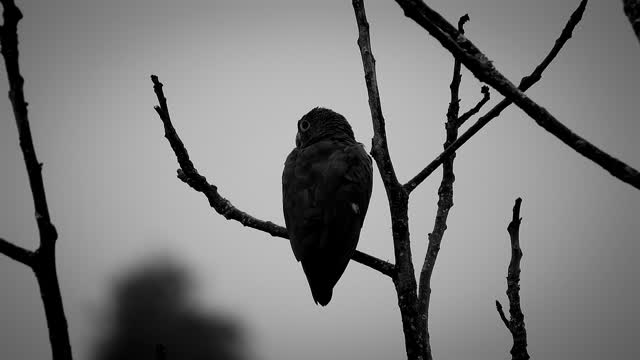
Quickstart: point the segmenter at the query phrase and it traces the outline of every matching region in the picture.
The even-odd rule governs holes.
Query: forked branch
[[[40,241],[39,248],[34,252],[16,246],[0,238],[0,252],[17,261],[30,266],[36,276],[44,308],[53,360],[72,360],[72,355],[67,325],[56,269],[55,246],[58,234],[50,218],[41,170],[43,165],[37,159],[29,123],[27,107],[23,90],[24,80],[20,72],[19,59],[17,26],[23,15],[13,0],[0,0],[3,6],[3,23],[0,29],[0,40],[1,52],[4,59],[9,85],[9,96],[12,106],[19,136],[19,142],[26,168],[33,200]]]
[[[430,360],[430,352],[423,335],[423,320],[418,312],[417,303],[417,286],[411,252],[408,219],[408,194],[398,181],[392,164],[387,143],[385,123],[382,113],[376,76],[375,61],[371,47],[369,28],[363,0],[352,0],[358,31],[357,43],[360,51],[374,132],[371,154],[375,160],[384,184],[390,210],[396,273],[394,280],[405,338],[405,347],[409,359],[421,359]]]
[[[490,94],[489,87],[485,85],[481,87],[481,93],[484,95],[481,99],[474,107],[470,109],[462,115],[459,116],[457,120],[457,124],[456,124],[458,128],[462,126],[466,121],[478,113],[482,108],[490,99]]]
[[[396,0],[405,11],[405,15],[411,18],[426,30],[457,58],[480,80],[492,86],[504,96],[512,101],[536,122],[540,126],[582,155],[599,165],[614,176],[640,190],[640,173],[632,167],[608,154],[575,133],[563,124],[544,108],[529,98],[494,67],[493,63],[469,40],[461,34],[439,14],[420,0]],[[587,1],[583,0],[580,6],[586,6]]]
[[[438,192],[439,197],[433,230],[428,236],[428,247],[419,277],[418,300],[418,312],[425,315],[424,336],[430,354],[429,313],[429,309],[431,290],[431,279],[444,234],[447,227],[447,220],[449,212],[453,205],[453,186],[455,179],[453,168],[456,153],[452,153],[443,163],[443,173],[441,182]],[[453,74],[450,86],[450,102],[446,116],[447,120],[445,124],[446,138],[444,145],[445,149],[457,139],[459,127],[461,123],[459,115],[460,104],[459,91],[461,80],[461,65],[458,60],[454,60]],[[489,100],[488,88],[484,85],[482,89],[484,97],[468,114],[479,111],[480,107]],[[464,23],[469,21],[469,15],[463,15],[458,22],[459,32],[464,33]]]
[[[500,317],[509,331],[511,332],[513,340],[513,345],[511,350],[512,360],[527,360],[530,358],[527,350],[527,335],[524,320],[524,316],[522,312],[519,292],[520,288],[520,264],[522,257],[522,252],[519,241],[519,229],[521,221],[520,212],[522,198],[517,198],[514,205],[512,219],[507,228],[510,237],[511,251],[511,259],[508,267],[507,284],[507,294],[509,301],[509,306],[510,320],[505,315],[502,306],[498,300],[496,300],[496,307]]]
[[[505,98],[497,104],[471,126],[454,142],[450,145],[415,176],[403,186],[407,192],[411,192],[419,185],[448,158],[448,156],[456,151],[493,119],[499,116],[503,110],[513,103],[509,98]],[[551,50],[539,65],[535,68],[531,74],[522,78],[519,87],[520,91],[525,91],[541,79],[542,74],[558,54],[561,49],[571,37],[574,29],[580,21],[584,12],[586,5],[586,1],[582,1],[575,11],[572,14],[557,40]]]
[[[32,266],[33,258],[33,252],[13,244],[5,239],[0,238],[0,253],[16,261],[28,266]]]
[[[160,104],[154,107],[163,123],[166,137],[175,154],[180,167],[177,171],[177,177],[195,190],[204,194],[208,200],[211,207],[228,220],[235,220],[248,227],[265,232],[273,236],[288,239],[287,229],[270,221],[260,220],[237,208],[228,200],[220,195],[216,186],[209,183],[204,176],[199,174],[189,157],[188,152],[173,126],[171,121],[166,98],[162,90],[163,85],[155,74],[150,76],[154,86],[154,91]],[[394,265],[370,255],[357,251],[351,259],[391,277],[395,274]]]

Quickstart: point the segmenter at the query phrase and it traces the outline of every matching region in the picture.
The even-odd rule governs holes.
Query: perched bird
[[[283,174],[283,207],[285,220],[293,252],[297,260],[301,263],[306,276],[315,302],[323,306],[327,305],[332,297],[333,288],[345,270],[351,257],[355,251],[372,192],[372,161],[361,143],[356,142],[351,126],[343,116],[329,109],[317,107],[302,117],[297,124],[296,146],[286,159]]]

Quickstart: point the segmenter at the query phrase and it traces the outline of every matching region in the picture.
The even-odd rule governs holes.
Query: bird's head
[[[345,117],[329,109],[317,107],[310,111],[299,120],[297,124],[296,147],[303,148],[318,141],[331,138],[336,139],[340,139],[348,141],[355,141],[353,131]]]

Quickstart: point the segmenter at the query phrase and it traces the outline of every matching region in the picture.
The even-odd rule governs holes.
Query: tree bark
[[[522,311],[520,297],[520,264],[523,254],[520,246],[519,237],[519,229],[522,218],[520,218],[521,198],[517,198],[514,205],[512,219],[507,228],[510,238],[511,252],[511,259],[508,267],[507,284],[507,289],[506,293],[509,300],[509,308],[510,320],[505,317],[501,303],[496,300],[496,307],[500,317],[509,331],[511,332],[513,340],[513,345],[510,351],[513,360],[526,360],[530,359],[527,349],[527,335],[524,320],[524,315]]]

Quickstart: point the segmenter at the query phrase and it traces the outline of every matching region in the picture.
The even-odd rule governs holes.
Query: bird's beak
[[[301,144],[300,135],[299,131],[296,135],[296,139],[295,144],[296,142],[296,147],[299,148]]]

